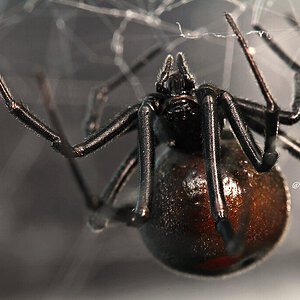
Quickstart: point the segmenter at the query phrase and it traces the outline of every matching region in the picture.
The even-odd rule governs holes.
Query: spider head
[[[172,96],[185,95],[191,95],[195,88],[195,81],[193,77],[190,73],[185,59],[183,53],[178,53],[176,57],[176,64],[178,68],[174,69],[174,59],[172,55],[168,55],[166,59],[163,67],[158,76],[156,84],[156,88],[157,92],[165,94]]]

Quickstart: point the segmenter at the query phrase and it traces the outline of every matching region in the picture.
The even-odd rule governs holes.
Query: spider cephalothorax
[[[200,131],[200,122],[195,121],[198,117],[199,113],[199,105],[195,93],[195,79],[190,73],[185,59],[183,53],[178,53],[176,57],[176,64],[174,67],[174,60],[173,56],[169,54],[166,58],[162,70],[159,72],[156,84],[157,93],[152,94],[155,103],[155,109],[157,113],[154,122],[155,134],[161,143],[166,142],[173,147],[175,146],[188,151],[193,151],[194,145],[197,144],[197,149],[201,142],[201,138],[199,134],[192,134]],[[187,133],[184,137],[182,134],[183,130]],[[186,138],[187,136],[194,136],[191,138]]]

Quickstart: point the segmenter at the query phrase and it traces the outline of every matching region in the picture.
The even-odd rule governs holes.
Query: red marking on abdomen
[[[210,259],[207,260],[207,261],[200,263],[196,265],[196,268],[199,269],[210,271],[215,271],[222,270],[228,268],[238,261],[239,261],[240,258],[237,256],[221,256],[223,257],[218,257]]]

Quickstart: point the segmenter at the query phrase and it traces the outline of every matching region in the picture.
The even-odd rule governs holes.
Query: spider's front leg
[[[273,98],[249,50],[247,42],[241,33],[238,27],[231,16],[225,12],[225,16],[228,22],[236,36],[248,62],[266,102],[265,117],[265,138],[264,151],[262,153],[248,130],[239,114],[237,107],[230,93],[224,92],[221,97],[221,101],[232,128],[234,131],[245,153],[253,164],[257,171],[262,172],[268,171],[273,167],[277,160],[278,154],[276,151],[276,139],[278,134],[279,120],[279,112],[280,110],[276,102]]]
[[[216,99],[217,99],[213,92],[203,95],[199,88],[196,93],[199,104],[200,104],[202,113],[201,117],[202,123],[202,136],[204,144],[204,156],[206,164],[206,172],[211,210],[212,215],[215,221],[217,231],[218,231],[225,243],[228,254],[234,255],[240,251],[238,243],[236,243],[234,233],[230,222],[227,217],[227,208],[224,193],[221,173],[220,164],[220,153],[221,125],[218,116]]]
[[[159,102],[162,95],[153,93],[147,96],[143,101],[138,111],[138,151],[134,150],[128,157],[120,168],[111,182],[103,194],[100,198],[105,207],[107,204],[112,207],[117,194],[120,191],[124,184],[133,172],[138,160],[139,162],[140,184],[139,194],[135,208],[133,211],[130,206],[124,206],[119,209],[115,209],[115,215],[113,219],[126,223],[128,225],[140,227],[145,222],[146,222],[150,215],[149,207],[153,198],[154,179],[155,155],[156,142],[153,127],[153,120],[158,108]],[[94,215],[96,221],[102,221],[97,216],[97,211],[101,214],[101,206],[100,206]]]
[[[153,94],[146,97],[142,103],[138,112],[138,151],[134,150],[126,159],[117,172],[114,177],[100,197],[101,201],[98,209],[92,215],[90,219],[90,225],[95,229],[102,229],[104,226],[103,219],[106,224],[110,219],[120,221],[132,226],[141,226],[149,217],[149,205],[152,200],[153,196],[154,170],[155,160],[155,138],[153,128],[153,119],[156,112],[156,108],[159,95]],[[137,201],[135,209],[133,211],[131,206],[123,206],[119,208],[113,208],[115,198],[135,169],[138,160],[139,161],[140,175],[140,186],[139,197]],[[109,213],[105,216],[105,211]]]
[[[17,102],[13,97],[5,83],[3,78],[0,78],[0,92],[11,114],[12,114],[23,123],[47,140],[51,142],[54,149],[66,157],[82,157],[104,146],[128,130],[136,120],[138,111],[140,104],[133,105],[127,109],[106,126],[94,134],[90,136],[82,142],[71,147],[64,142],[64,138],[62,137],[47,126],[24,106],[21,102]]]

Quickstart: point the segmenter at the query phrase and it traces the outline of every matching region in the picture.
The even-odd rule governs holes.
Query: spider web
[[[293,86],[293,72],[270,51],[250,25],[259,22],[293,58],[299,62],[299,28],[287,21],[287,14],[300,19],[300,5],[297,0],[283,1],[254,0],[250,1],[228,0],[199,1],[195,0],[134,0],[120,1],[88,0],[84,1],[66,0],[1,0],[0,5],[0,71],[5,77],[15,96],[23,100],[41,119],[48,120],[36,80],[36,74],[41,71],[48,77],[69,141],[76,142],[83,138],[82,127],[90,91],[115,75],[121,73],[125,74],[126,81],[110,93],[103,117],[104,124],[118,112],[135,103],[146,94],[154,91],[156,76],[167,53],[184,52],[191,69],[198,83],[212,82],[238,96],[254,99],[264,104],[263,99],[242,53],[223,16],[224,11],[231,12],[255,53],[255,57],[274,96],[282,108],[289,108]],[[284,244],[271,259],[256,271],[226,282],[201,282],[176,276],[156,265],[139,238],[137,230],[116,226],[97,236],[86,229],[83,201],[64,160],[49,148],[48,144],[24,128],[9,115],[2,104],[0,134],[1,142],[0,179],[0,243],[2,252],[0,263],[2,267],[0,288],[2,297],[31,298],[39,292],[44,299],[92,299],[99,296],[108,299],[154,298],[198,299],[199,295],[214,298],[237,299],[243,290],[251,300],[258,287],[266,297],[279,298],[289,290],[288,296],[300,291],[294,279],[299,275],[299,254],[300,243],[297,237],[297,201],[293,202],[295,216],[292,227]],[[79,163],[93,191],[98,192],[104,187],[122,159],[136,143],[136,136],[132,134]],[[279,163],[287,177],[289,187],[300,181],[297,161],[282,152]],[[143,68],[134,74],[130,72],[130,66],[135,59],[155,45],[162,45],[163,50]],[[133,178],[118,201],[135,201],[137,178]],[[299,126],[286,130],[297,138]],[[292,198],[298,199],[300,189],[292,189]],[[280,273],[280,280],[275,276]]]

